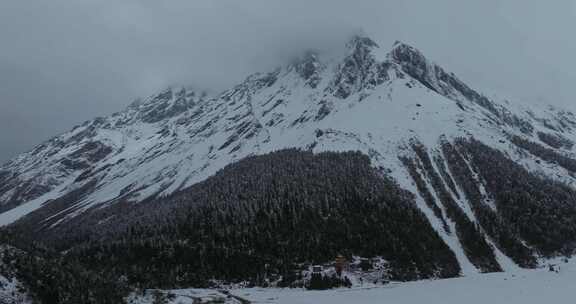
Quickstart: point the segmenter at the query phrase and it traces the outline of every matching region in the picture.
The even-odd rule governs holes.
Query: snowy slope
[[[13,278],[8,279],[0,274],[0,303],[7,304],[21,304],[32,303],[30,297],[25,293],[23,288],[20,282]]]
[[[543,303],[550,301],[557,303],[570,301],[573,295],[571,288],[576,279],[576,273],[573,265],[562,266],[559,273],[551,272],[544,270],[489,274],[453,279],[395,284],[383,287],[343,289],[328,291],[265,290],[237,290],[236,293],[250,300],[254,303],[302,303],[380,303],[384,301],[397,304],[406,303],[479,303],[502,303],[517,304]]]
[[[401,283],[393,283],[382,286],[363,286],[357,285],[350,288],[344,288],[322,291],[310,291],[299,289],[252,288],[230,290],[231,293],[253,303],[284,304],[343,303],[357,303],[361,304],[382,303],[406,304],[421,303],[438,303],[455,304],[464,303],[477,304],[492,303],[525,304],[553,302],[554,303],[569,303],[573,297],[572,287],[576,279],[576,268],[573,261],[568,263],[558,262],[555,267],[559,272],[550,272],[547,268],[535,270],[522,270],[513,272],[476,275],[461,278]],[[173,290],[161,291],[166,294],[173,294],[173,300],[168,303],[195,303],[188,295],[203,295],[216,294],[225,299],[225,295],[214,290],[205,290],[191,289],[189,290]],[[141,304],[153,303],[151,297],[133,295],[128,303]],[[231,298],[228,303],[237,303]]]
[[[505,100],[487,98],[435,64],[413,47],[397,42],[387,51],[366,37],[354,37],[346,44],[344,55],[327,57],[309,51],[301,59],[267,74],[252,75],[235,87],[213,96],[187,88],[169,88],[149,98],[135,102],[122,112],[90,121],[46,142],[0,167],[0,225],[8,225],[29,213],[51,205],[56,206],[47,211],[47,218],[57,218],[56,225],[92,208],[122,200],[140,201],[153,195],[165,195],[202,181],[226,165],[250,155],[261,154],[284,148],[298,147],[316,152],[359,150],[370,156],[374,166],[382,167],[405,188],[416,194],[418,204],[446,242],[456,254],[466,274],[478,271],[466,258],[456,237],[446,231],[420,196],[412,178],[399,157],[413,156],[412,143],[421,143],[433,154],[440,150],[441,142],[470,136],[504,153],[533,172],[573,185],[576,179],[565,167],[553,162],[543,162],[533,155],[523,152],[509,141],[512,135],[550,146],[541,134],[562,140],[567,144],[549,148],[569,157],[576,157],[570,144],[576,140],[576,116],[568,112],[552,108],[526,108]],[[497,249],[497,259],[504,269],[515,269],[515,264]],[[472,221],[477,222],[463,194],[456,199]]]

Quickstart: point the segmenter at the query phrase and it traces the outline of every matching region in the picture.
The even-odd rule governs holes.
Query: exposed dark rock
[[[509,137],[511,142],[520,148],[525,150],[534,155],[548,162],[556,164],[564,168],[574,174],[576,174],[576,160],[566,156],[552,149],[548,148],[524,138],[517,136],[511,135]]]
[[[316,88],[320,81],[321,81],[320,74],[322,67],[321,63],[319,62],[317,53],[312,51],[307,51],[304,55],[303,59],[296,63],[295,66],[296,70],[305,81],[306,85],[312,88]]]
[[[558,149],[563,148],[569,150],[574,146],[574,143],[571,141],[558,134],[555,134],[540,132],[537,133],[539,139],[550,147]]]
[[[107,156],[113,151],[111,147],[107,146],[100,142],[96,141],[90,141],[74,152],[69,157],[76,158],[83,158],[93,163],[97,162],[103,159]]]
[[[354,36],[347,45],[350,53],[344,60],[336,74],[329,89],[336,97],[344,99],[348,97],[352,94],[360,91],[366,88],[372,88],[388,79],[388,73],[389,63],[378,63],[372,53],[372,49],[379,47],[376,43],[367,37]]]
[[[526,134],[530,134],[534,127],[527,121],[511,113],[504,108],[498,105],[469,87],[461,81],[452,73],[448,73],[437,65],[431,62],[419,51],[413,47],[402,43],[397,43],[390,54],[393,61],[399,64],[404,72],[416,79],[431,90],[454,100],[456,91],[470,101],[479,105],[487,110],[496,117],[506,124],[517,128]]]
[[[331,110],[331,107],[328,102],[327,102],[323,100],[319,102],[320,106],[320,107],[315,117],[316,122],[317,121],[321,120],[330,114]]]

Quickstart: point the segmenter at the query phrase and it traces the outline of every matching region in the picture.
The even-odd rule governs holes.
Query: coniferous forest
[[[66,251],[68,258],[78,261],[87,267],[126,277],[129,284],[143,288],[209,286],[213,278],[233,282],[248,281],[261,286],[266,278],[284,277],[282,284],[289,285],[290,273],[303,263],[321,263],[332,260],[337,254],[367,256],[382,256],[390,262],[390,278],[396,280],[411,280],[425,278],[458,276],[460,269],[454,255],[434,230],[415,204],[413,196],[371,166],[368,157],[356,152],[315,154],[296,150],[285,150],[266,155],[251,157],[229,166],[204,182],[170,196],[154,199],[135,205],[127,202],[92,212],[89,217],[80,217],[63,226],[44,231],[34,231],[31,237],[51,244],[57,251]],[[18,227],[24,229],[27,223],[21,222]]]
[[[388,262],[382,280],[407,280],[455,277],[461,273],[457,259],[416,203],[416,196],[403,189],[380,168],[372,167],[368,156],[357,152],[328,152],[316,154],[296,149],[290,149],[259,156],[252,156],[226,167],[207,180],[168,196],[156,196],[139,203],[124,201],[92,210],[61,225],[34,225],[44,217],[41,209],[3,230],[1,242],[14,247],[4,253],[4,265],[26,284],[35,296],[47,303],[115,303],[130,290],[152,288],[212,287],[222,283],[242,282],[259,286],[295,286],[302,279],[300,271],[311,265],[331,262],[339,253],[345,256],[382,257]],[[430,151],[416,142],[411,145],[412,155],[400,158],[426,205],[441,222],[446,233],[456,235],[468,259],[479,269],[486,272],[501,271],[493,250],[499,249],[523,267],[534,267],[538,256],[571,255],[576,245],[576,192],[567,186],[533,174],[501,153],[473,139],[462,138],[452,142],[444,141],[438,151]],[[476,222],[472,220],[461,208],[461,200],[468,200]],[[322,279],[309,286],[331,287],[332,281]],[[346,286],[345,282],[335,280],[333,286]]]

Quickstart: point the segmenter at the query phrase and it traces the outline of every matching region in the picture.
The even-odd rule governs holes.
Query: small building
[[[341,276],[342,272],[344,269],[346,264],[346,260],[344,256],[340,255],[338,255],[335,259],[335,269],[338,276]]]
[[[316,265],[312,266],[312,273],[314,274],[318,274],[323,272],[323,266],[319,265]]]

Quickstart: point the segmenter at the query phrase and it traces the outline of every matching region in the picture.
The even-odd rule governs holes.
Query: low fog
[[[136,97],[148,95],[168,85],[183,84],[214,91],[222,90],[240,81],[250,73],[268,70],[308,48],[330,51],[340,47],[348,36],[361,30],[388,49],[395,40],[401,40],[418,48],[431,58],[473,86],[487,93],[504,94],[519,102],[553,104],[575,110],[572,88],[576,80],[576,42],[572,33],[576,26],[576,1],[559,0],[553,1],[500,0],[468,1],[451,0],[389,1],[294,0],[286,1],[254,0],[241,1],[229,0],[158,1],[148,0],[60,0],[43,1],[21,0],[1,0],[0,8],[0,163],[33,146],[88,119],[121,110]]]

